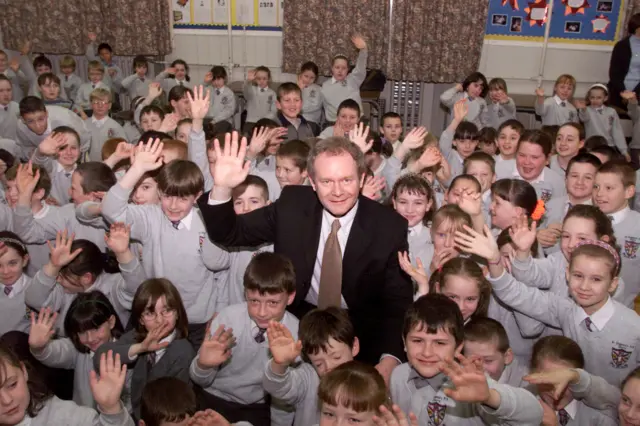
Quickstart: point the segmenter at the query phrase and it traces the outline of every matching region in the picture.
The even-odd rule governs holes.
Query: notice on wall
[[[230,16],[232,26],[255,30],[280,31],[283,24],[284,0],[172,0],[174,28],[218,29],[227,28]]]

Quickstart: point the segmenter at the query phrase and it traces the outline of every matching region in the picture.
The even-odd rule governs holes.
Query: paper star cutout
[[[528,2],[528,7],[524,9],[527,14],[525,20],[529,21],[530,26],[537,25],[541,27],[546,21],[547,17],[548,7],[547,0],[536,0],[532,2]]]
[[[593,33],[605,33],[611,23],[610,19],[606,16],[602,14],[597,16],[596,17],[596,18],[591,21],[592,23],[593,29]]]
[[[502,6],[504,6],[508,4],[512,7],[513,10],[519,10],[518,1],[519,0],[502,0]]]
[[[588,0],[562,0],[562,4],[566,5],[565,10],[565,16],[572,14],[576,15],[577,14],[585,14],[585,9],[591,7],[588,2]]]

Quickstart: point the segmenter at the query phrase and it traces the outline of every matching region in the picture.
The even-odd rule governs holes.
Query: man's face
[[[364,174],[359,177],[358,168],[356,162],[350,154],[345,152],[338,155],[330,155],[324,152],[316,157],[314,164],[315,176],[311,182],[312,186],[316,192],[321,203],[333,216],[340,217],[349,212],[356,202],[359,196],[364,180]]]

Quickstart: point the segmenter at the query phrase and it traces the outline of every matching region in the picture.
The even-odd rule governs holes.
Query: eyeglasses
[[[159,315],[164,318],[168,318],[172,316],[175,312],[175,309],[163,309],[162,311],[158,312],[145,311],[143,314],[144,319],[150,321],[157,319],[158,315]]]
[[[91,101],[92,105],[105,106],[111,104],[111,102],[109,101]]]

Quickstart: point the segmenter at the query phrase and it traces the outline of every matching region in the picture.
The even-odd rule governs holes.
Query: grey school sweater
[[[585,127],[586,139],[595,136],[602,136],[606,138],[609,146],[616,146],[624,155],[628,151],[625,137],[618,114],[613,108],[606,106],[597,109],[589,106],[579,111],[579,117]]]
[[[614,232],[617,242],[621,249],[621,267],[620,277],[625,281],[625,288],[622,296],[625,306],[633,306],[633,302],[637,294],[640,293],[640,253],[637,252],[640,245],[640,213],[629,209],[620,221],[614,221],[613,226]]]
[[[261,403],[265,401],[266,392],[262,385],[265,365],[270,358],[268,340],[258,344],[254,338],[257,328],[249,316],[246,302],[241,304],[231,305],[219,312],[218,316],[212,321],[210,329],[212,333],[221,325],[232,328],[234,337],[236,341],[229,360],[218,368],[202,369],[197,365],[199,355],[192,361],[190,369],[190,376],[194,383],[204,388],[205,391],[220,398],[240,404],[246,404]],[[298,320],[290,312],[285,312],[282,322],[291,332],[294,339],[298,339]]]
[[[14,289],[8,297],[4,292],[0,292],[0,336],[5,333],[15,330],[28,333],[30,328],[31,322],[30,317],[31,309],[25,304],[25,293],[31,283],[32,279],[24,274],[14,284]],[[23,285],[21,289],[16,288],[18,284]]]
[[[514,357],[511,363],[506,366],[501,375],[498,381],[498,383],[507,385],[518,388],[528,388],[528,382],[524,381],[522,378],[529,374],[529,369],[526,363],[521,361],[516,357]]]
[[[49,174],[51,182],[51,187],[50,196],[57,200],[61,206],[65,205],[71,201],[69,194],[73,172],[75,168],[70,171],[65,170],[63,166],[55,159],[52,157],[42,155],[37,149],[32,157],[33,163],[45,168]]]
[[[446,377],[441,378],[446,381],[440,388],[434,389],[428,384],[420,388],[416,387],[416,380],[411,378],[412,367],[406,362],[395,368],[392,373],[389,387],[392,399],[405,413],[412,412],[417,416],[420,425],[445,425],[449,426],[484,425],[491,425],[495,424],[519,426],[538,426],[542,419],[542,408],[535,397],[527,390],[497,383],[487,376],[488,387],[496,390],[501,396],[501,405],[495,410],[480,404],[473,404],[455,401],[443,394],[442,389],[451,385]]]
[[[193,90],[193,86],[192,82],[184,80],[179,81],[174,78],[169,78],[169,74],[164,71],[156,75],[155,81],[161,83],[162,88],[164,93],[168,94],[172,88],[178,85],[181,85],[190,89]]]
[[[97,46],[93,43],[89,43],[85,52],[86,57],[89,61],[93,60],[97,60],[103,63],[104,69],[104,76],[103,80],[110,90],[115,93],[119,93],[122,88],[121,84],[123,77],[123,73],[119,66],[115,65],[115,63],[107,64],[97,55]],[[110,75],[109,70],[116,71],[113,77]]]
[[[545,166],[540,176],[536,180],[529,182],[534,188],[539,198],[546,202],[556,197],[561,197],[566,195],[566,189],[563,176]],[[523,180],[517,169],[515,160],[506,160],[496,164],[496,175],[497,179],[518,179]]]
[[[357,102],[362,112],[362,102],[360,92],[360,87],[366,77],[366,67],[368,55],[367,49],[363,49],[359,51],[355,67],[352,72],[348,74],[345,80],[339,82],[332,78],[325,81],[322,86],[321,93],[326,120],[330,122],[335,122],[337,118],[337,110],[341,102],[347,99],[351,99]]]
[[[79,87],[83,84],[83,80],[77,75],[73,73],[68,76],[62,73],[61,72],[58,76],[61,82],[62,87],[68,99],[72,100],[76,99],[77,94]]]
[[[608,299],[613,308],[613,314],[600,331],[595,326],[593,331],[588,331],[584,321],[586,314],[582,308],[568,298],[527,286],[518,281],[509,274],[505,273],[499,278],[488,278],[492,285],[495,294],[507,305],[524,314],[554,327],[562,329],[563,335],[572,339],[580,345],[585,357],[585,369],[591,373],[605,378],[609,383],[618,386],[627,375],[638,366],[638,358],[640,358],[640,318],[635,312],[613,300]]]
[[[455,103],[463,99],[468,99],[468,112],[464,119],[475,124],[479,130],[489,125],[489,113],[485,99],[480,97],[471,99],[466,92],[458,92],[456,87],[454,86],[441,94],[440,99],[443,105],[450,109],[451,113],[448,121],[452,121],[453,117],[453,107]]]
[[[578,122],[578,114],[576,108],[568,101],[563,101],[556,96],[546,98],[542,104],[538,103],[536,99],[535,108],[535,113],[541,117],[542,121],[542,125],[556,125],[560,126],[568,122]]]
[[[0,138],[15,140],[16,139],[17,129],[19,118],[19,104],[13,101],[8,104],[4,106],[0,104]]]
[[[79,406],[71,401],[62,401],[53,395],[45,404],[35,417],[30,419],[29,426],[56,426],[60,425],[71,426],[135,426],[133,420],[121,403],[121,413],[110,415],[102,413],[91,408]]]
[[[291,365],[283,375],[276,374],[271,369],[271,359],[266,363],[262,384],[265,391],[275,398],[295,407],[295,414],[293,426],[306,426],[319,424],[320,418],[320,405],[318,400],[317,391],[319,385],[320,379],[317,373],[311,364],[307,363],[302,363],[294,367]]]
[[[12,69],[7,67],[3,73],[11,82],[12,86],[12,98],[17,104],[23,99],[24,95],[23,86],[28,86],[31,80],[35,80],[35,76],[33,73],[33,67],[29,65],[31,61],[29,57],[20,55],[20,67],[16,73]]]
[[[303,89],[302,90],[302,101],[303,99],[302,113],[303,117],[308,121],[315,123],[320,123],[322,116],[323,99],[322,94],[322,88],[318,85],[314,83]]]
[[[516,106],[514,101],[509,97],[507,103],[493,103],[487,104],[487,115],[488,121],[487,126],[493,128],[497,130],[503,122],[512,119],[516,119]]]
[[[142,263],[148,277],[164,277],[170,280],[180,292],[190,323],[205,323],[217,312],[228,304],[227,291],[215,285],[214,272],[225,268],[221,266],[222,250],[210,242],[199,209],[193,208],[191,212],[191,222],[189,227],[181,221],[180,229],[175,229],[159,205],[138,205],[127,204],[132,190],[125,189],[118,183],[109,190],[102,203],[102,214],[110,223],[121,222],[132,226],[131,238],[141,242],[143,246]]]
[[[121,85],[123,89],[128,95],[130,99],[132,99],[138,96],[145,97],[147,96],[152,79],[147,76],[142,78],[139,77],[137,73],[133,73],[135,74],[130,75],[122,80]]]
[[[204,130],[197,132],[192,131],[191,129],[188,140],[188,154],[189,160],[195,163],[201,171],[204,177],[204,191],[207,192],[213,188],[213,179],[210,170],[210,166],[208,158],[206,142]]]
[[[85,120],[85,126],[91,135],[91,139],[89,153],[89,160],[99,162],[103,161],[102,154],[102,149],[106,140],[113,138],[122,138],[126,140],[126,134],[121,125],[110,117],[106,116],[103,120],[96,120],[95,117],[91,117]]]
[[[454,178],[463,173],[464,167],[464,160],[453,146],[454,134],[449,129],[445,129],[442,133],[439,140],[439,148],[449,164],[451,173],[450,179],[446,183],[447,187]]]
[[[248,81],[246,81],[243,86],[243,92],[246,102],[246,109],[247,113],[246,122],[250,123],[254,123],[263,118],[267,118],[275,120],[277,114],[276,101],[276,94],[270,87],[260,88]]]
[[[207,117],[212,119],[215,124],[222,121],[228,121],[233,127],[233,116],[235,115],[236,105],[236,99],[235,94],[229,87],[225,86],[221,89],[217,89],[212,86],[206,86],[210,94],[210,105]]]

